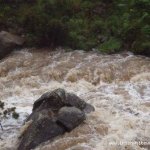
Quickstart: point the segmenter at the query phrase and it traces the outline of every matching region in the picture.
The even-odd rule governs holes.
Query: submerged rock
[[[31,114],[27,119],[26,122],[31,122],[27,128],[22,135],[20,144],[19,145],[18,150],[28,150],[32,149],[36,147],[40,144],[47,141],[47,140],[51,140],[58,136],[63,134],[72,130],[83,122],[86,118],[86,113],[88,113],[92,111],[94,111],[94,107],[91,105],[87,103],[74,94],[70,93],[67,93],[65,90],[61,89],[57,89],[51,92],[48,92],[44,94],[36,101],[35,102],[33,106],[33,110]]]
[[[25,40],[21,37],[5,31],[1,31],[0,34],[0,59],[1,59],[11,52],[12,50],[18,46],[19,46],[23,45],[24,41]]]

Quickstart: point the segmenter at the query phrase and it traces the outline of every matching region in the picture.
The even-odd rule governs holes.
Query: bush
[[[3,118],[6,118],[10,116],[11,115],[14,119],[18,119],[19,115],[15,110],[16,110],[16,107],[6,108],[5,109],[5,105],[4,102],[0,101],[0,121],[2,117]]]
[[[5,30],[9,29],[13,30],[17,32],[20,27],[22,32],[26,37],[27,41],[27,45],[32,46],[64,46],[73,48],[78,49],[83,49],[88,50],[92,48],[97,48],[104,52],[115,52],[121,49],[130,49],[135,52],[144,52],[149,49],[150,28],[149,21],[150,19],[149,14],[150,0],[113,0],[101,0],[103,1],[96,0],[92,1],[88,0],[46,0],[48,1],[40,0],[35,0],[29,1],[21,0],[8,0],[6,1],[0,0],[0,27]]]
[[[101,52],[110,53],[118,52],[119,51],[121,47],[121,43],[118,39],[112,38],[111,38],[107,41],[106,41],[100,45],[99,49]]]

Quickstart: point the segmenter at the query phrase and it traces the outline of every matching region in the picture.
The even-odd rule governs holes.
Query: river
[[[11,118],[1,119],[4,130],[3,132],[0,128],[0,150],[15,150],[18,141],[18,137],[21,133],[20,129],[25,119],[31,112],[34,101],[40,97],[43,93],[59,88],[64,88],[66,91],[75,93],[83,99],[94,106],[96,110],[87,116],[87,118],[85,122],[71,132],[57,138],[53,141],[49,141],[36,148],[36,150],[143,150],[138,144],[117,144],[120,142],[126,142],[137,141],[141,139],[145,141],[150,138],[150,58],[142,56],[136,56],[128,52],[120,54],[103,55],[95,51],[85,52],[80,50],[72,51],[67,51],[60,49],[54,51],[46,49],[41,49],[37,50],[31,49],[22,49],[24,50],[14,52],[0,62],[0,100],[5,102],[6,107],[16,107],[16,111],[21,115],[17,120]]]

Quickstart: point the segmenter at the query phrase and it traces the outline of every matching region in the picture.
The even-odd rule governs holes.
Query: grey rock
[[[35,102],[33,107],[33,111],[47,108],[50,108],[56,111],[58,111],[61,107],[66,106],[70,106],[74,107],[72,106],[79,108],[81,110],[85,111],[86,113],[90,113],[90,112],[95,110],[93,106],[87,103],[83,100],[79,98],[79,97],[72,93],[67,93],[64,89],[58,88],[60,89],[57,89],[51,92],[48,92],[44,94],[36,101]]]
[[[57,123],[63,126],[64,126],[64,127],[67,131],[71,131],[72,130],[80,124],[85,120],[85,113],[79,109],[74,107],[64,107],[60,109],[58,115],[57,119]]]
[[[72,93],[66,93],[66,98],[64,102],[66,106],[73,106],[79,108],[81,110],[83,110],[85,108],[86,104],[86,102],[79,98],[79,97]]]
[[[36,147],[40,144],[47,141],[48,140],[53,140],[55,137],[60,135],[66,132],[68,132],[72,130],[83,122],[86,118],[85,112],[86,113],[90,113],[88,112],[94,111],[94,107],[91,105],[85,102],[77,96],[76,95],[71,93],[67,93],[64,89],[57,89],[51,92],[48,92],[44,94],[37,100],[35,102],[33,106],[33,110],[29,117],[27,118],[26,123],[30,122],[29,126],[25,132],[23,132],[21,141],[19,145],[18,150],[28,150],[32,149]]]
[[[95,110],[93,106],[87,103],[83,100],[79,98],[79,97],[72,93],[66,93],[66,97],[65,104],[67,106],[73,106],[79,108],[79,109],[84,111],[85,113],[89,113]]]
[[[47,115],[43,115],[46,113],[45,111],[44,114],[41,114],[39,111],[39,115],[37,115],[34,119],[34,120],[28,128],[23,135],[23,136],[19,145],[18,150],[28,150],[32,149],[36,147],[40,144],[54,138],[55,137],[64,133],[65,133],[65,129],[56,123],[52,118],[48,116],[48,112],[47,113]]]
[[[36,101],[35,102],[33,106],[33,111],[38,110],[36,109],[41,109],[50,108],[57,111],[58,110],[62,107],[64,106],[64,102],[62,102],[66,100],[64,100],[65,98],[65,90],[61,89],[57,89],[51,92],[48,92],[44,94]]]
[[[0,59],[1,59],[11,52],[12,50],[18,46],[19,46],[23,45],[24,41],[25,40],[21,37],[10,33],[5,31],[1,31],[0,34]]]
[[[25,122],[27,122],[31,120],[34,121],[38,120],[43,116],[48,117],[46,118],[50,118],[54,120],[56,114],[50,109],[44,109],[42,110],[38,111],[40,110],[35,111],[29,115],[29,116],[26,120]]]

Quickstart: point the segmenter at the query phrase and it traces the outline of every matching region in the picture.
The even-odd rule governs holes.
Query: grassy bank
[[[111,53],[116,52],[127,49],[137,53],[146,53],[149,51],[150,43],[150,27],[149,23],[150,17],[149,15],[150,1],[148,0],[92,0],[94,1],[87,0],[22,0],[0,0],[0,30],[8,30],[22,35],[23,34],[26,38],[26,46],[52,46],[50,47],[60,46],[69,47],[75,49],[82,49],[89,50],[95,48],[102,52]]]

